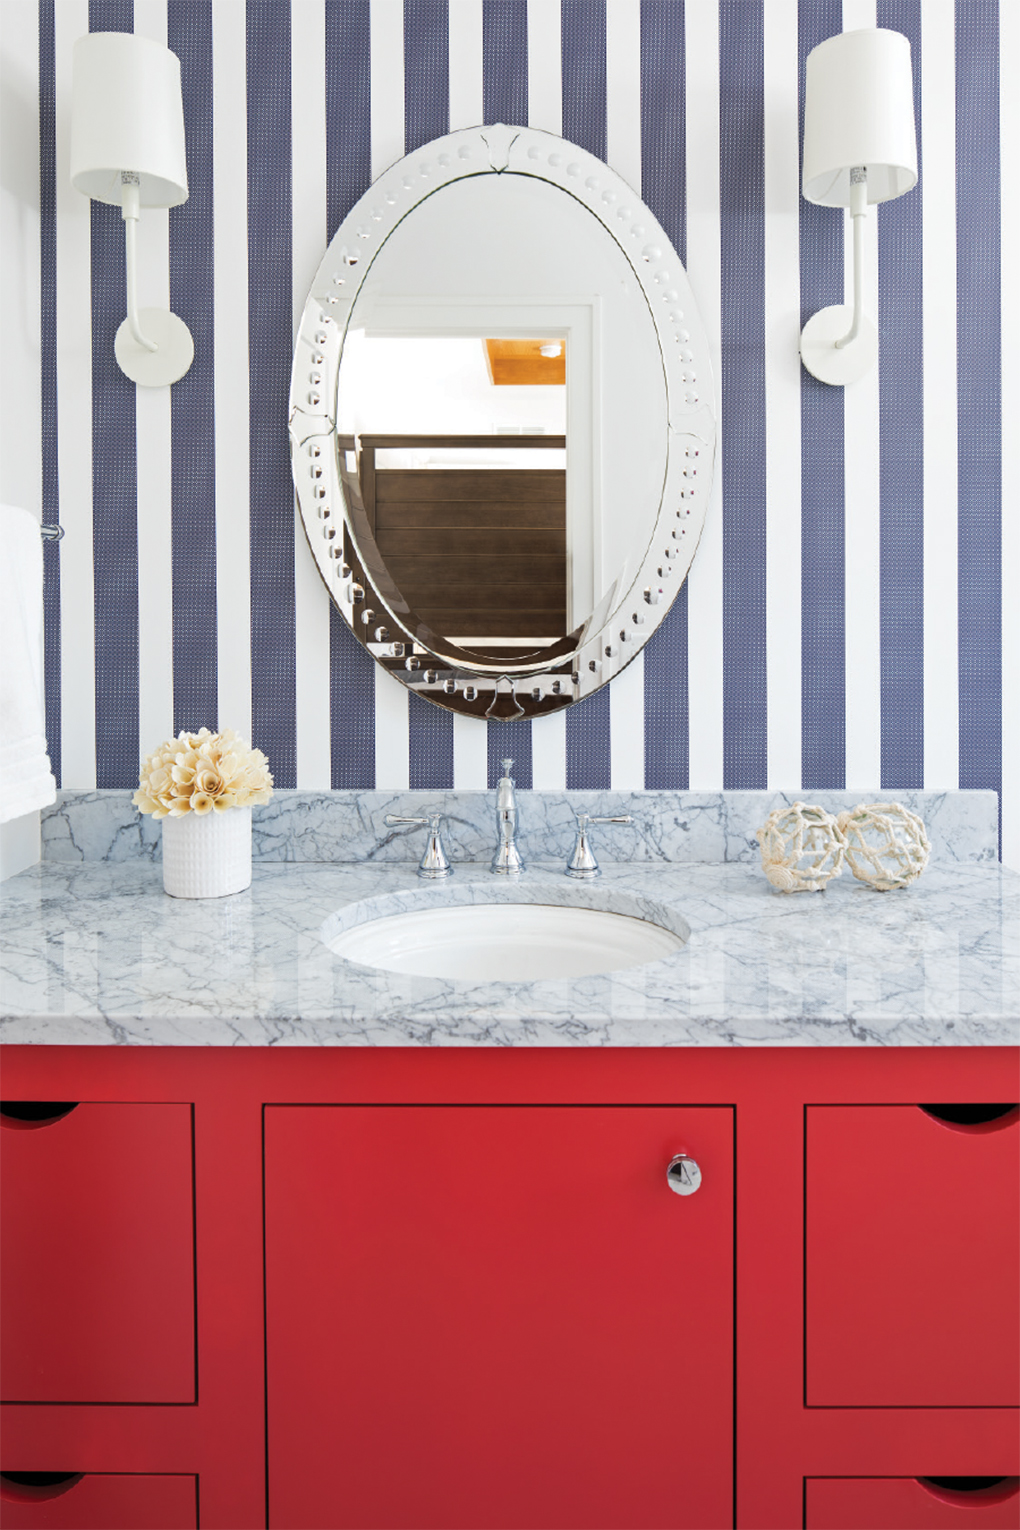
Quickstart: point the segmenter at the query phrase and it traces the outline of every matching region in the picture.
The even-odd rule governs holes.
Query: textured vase
[[[251,810],[249,806],[199,815],[190,812],[178,818],[166,817],[162,821],[163,875],[165,892],[172,896],[183,898],[214,898],[239,892],[250,886],[252,875],[251,842]]]

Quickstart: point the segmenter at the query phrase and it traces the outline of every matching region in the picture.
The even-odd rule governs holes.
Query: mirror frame
[[[455,132],[423,146],[385,171],[353,208],[334,235],[314,279],[299,327],[291,379],[289,426],[294,484],[307,539],[330,596],[349,628],[374,659],[413,691],[458,714],[504,718],[541,716],[583,699],[613,679],[638,653],[666,616],[690,568],[704,524],[713,477],[716,434],[713,378],[707,339],[686,272],[666,234],[632,188],[597,157],[553,134],[499,124]],[[611,587],[583,626],[533,661],[506,665],[470,654],[430,630],[404,602],[374,548],[354,474],[347,469],[336,427],[337,395],[344,342],[356,302],[376,255],[398,224],[436,190],[466,177],[506,172],[539,178],[572,196],[591,213],[624,255],[648,307],[658,341],[667,407],[666,463],[660,500],[649,544],[625,592]]]

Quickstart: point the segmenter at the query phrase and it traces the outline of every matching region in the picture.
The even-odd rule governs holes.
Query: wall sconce
[[[79,38],[74,45],[71,144],[71,180],[76,189],[90,197],[121,208],[125,226],[127,319],[118,328],[114,351],[121,370],[138,385],[157,387],[174,383],[187,372],[195,354],[189,327],[169,310],[148,308],[138,313],[136,293],[136,227],[142,207],[173,207],[188,199],[185,141],[179,58],[158,42],[133,33],[95,32]]]
[[[874,28],[841,33],[817,45],[807,57],[803,151],[803,195],[809,202],[850,209],[853,228],[853,308],[838,304],[815,313],[804,327],[800,341],[800,357],[808,371],[825,383],[840,386],[856,381],[876,363],[878,345],[876,328],[862,313],[863,223],[868,203],[878,203],[909,192],[917,182],[917,158],[909,39],[896,31]]]

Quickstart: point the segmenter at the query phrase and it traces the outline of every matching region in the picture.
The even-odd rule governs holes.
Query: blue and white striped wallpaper
[[[133,787],[140,755],[179,727],[232,725],[266,750],[279,786],[311,789],[485,787],[502,753],[514,754],[521,786],[882,791],[1009,785],[1002,811],[1008,858],[1020,866],[1015,602],[1002,604],[1003,557],[1018,571],[1015,459],[1003,463],[1002,418],[1017,417],[1016,348],[1001,345],[1017,306],[1001,285],[1001,240],[1016,257],[1016,235],[1000,210],[1000,130],[1016,118],[999,91],[999,38],[1015,44],[1020,6],[988,0],[243,0],[40,0],[38,36],[42,327],[42,486],[44,519],[64,524],[65,539],[46,553],[47,714],[53,763],[65,787]],[[612,687],[556,719],[484,725],[437,711],[371,665],[332,610],[295,521],[285,422],[293,327],[328,237],[380,169],[433,136],[485,120],[524,121],[581,143],[639,188],[686,262],[714,348],[722,441],[712,509],[688,583],[659,633]],[[797,362],[798,326],[816,308],[842,300],[849,251],[841,215],[799,198],[800,97],[806,52],[834,31],[878,23],[907,33],[913,52],[923,174],[919,188],[868,218],[868,299],[881,330],[881,368],[845,393],[814,381]],[[118,213],[80,197],[67,182],[71,45],[84,30],[131,28],[166,41],[182,60],[191,198],[181,209],[145,214],[140,233],[141,303],[171,303],[193,329],[196,363],[173,390],[135,391],[113,363],[112,339],[123,312],[123,235]],[[1004,475],[1014,514],[1002,522]]]

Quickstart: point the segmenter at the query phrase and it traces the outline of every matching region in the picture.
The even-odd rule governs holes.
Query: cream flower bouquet
[[[203,727],[198,733],[183,732],[176,738],[163,743],[145,759],[141,769],[140,785],[132,800],[139,810],[159,819],[192,813],[203,814],[268,803],[272,794],[272,780],[266,757],[260,750],[246,747],[233,730],[227,729],[214,733]]]
[[[133,801],[140,811],[163,821],[163,875],[165,892],[177,897],[218,897],[241,891],[251,884],[251,807],[269,802],[272,794],[272,779],[264,753],[245,745],[231,729],[213,733],[205,727],[196,733],[183,732],[176,738],[163,743],[145,759]]]

